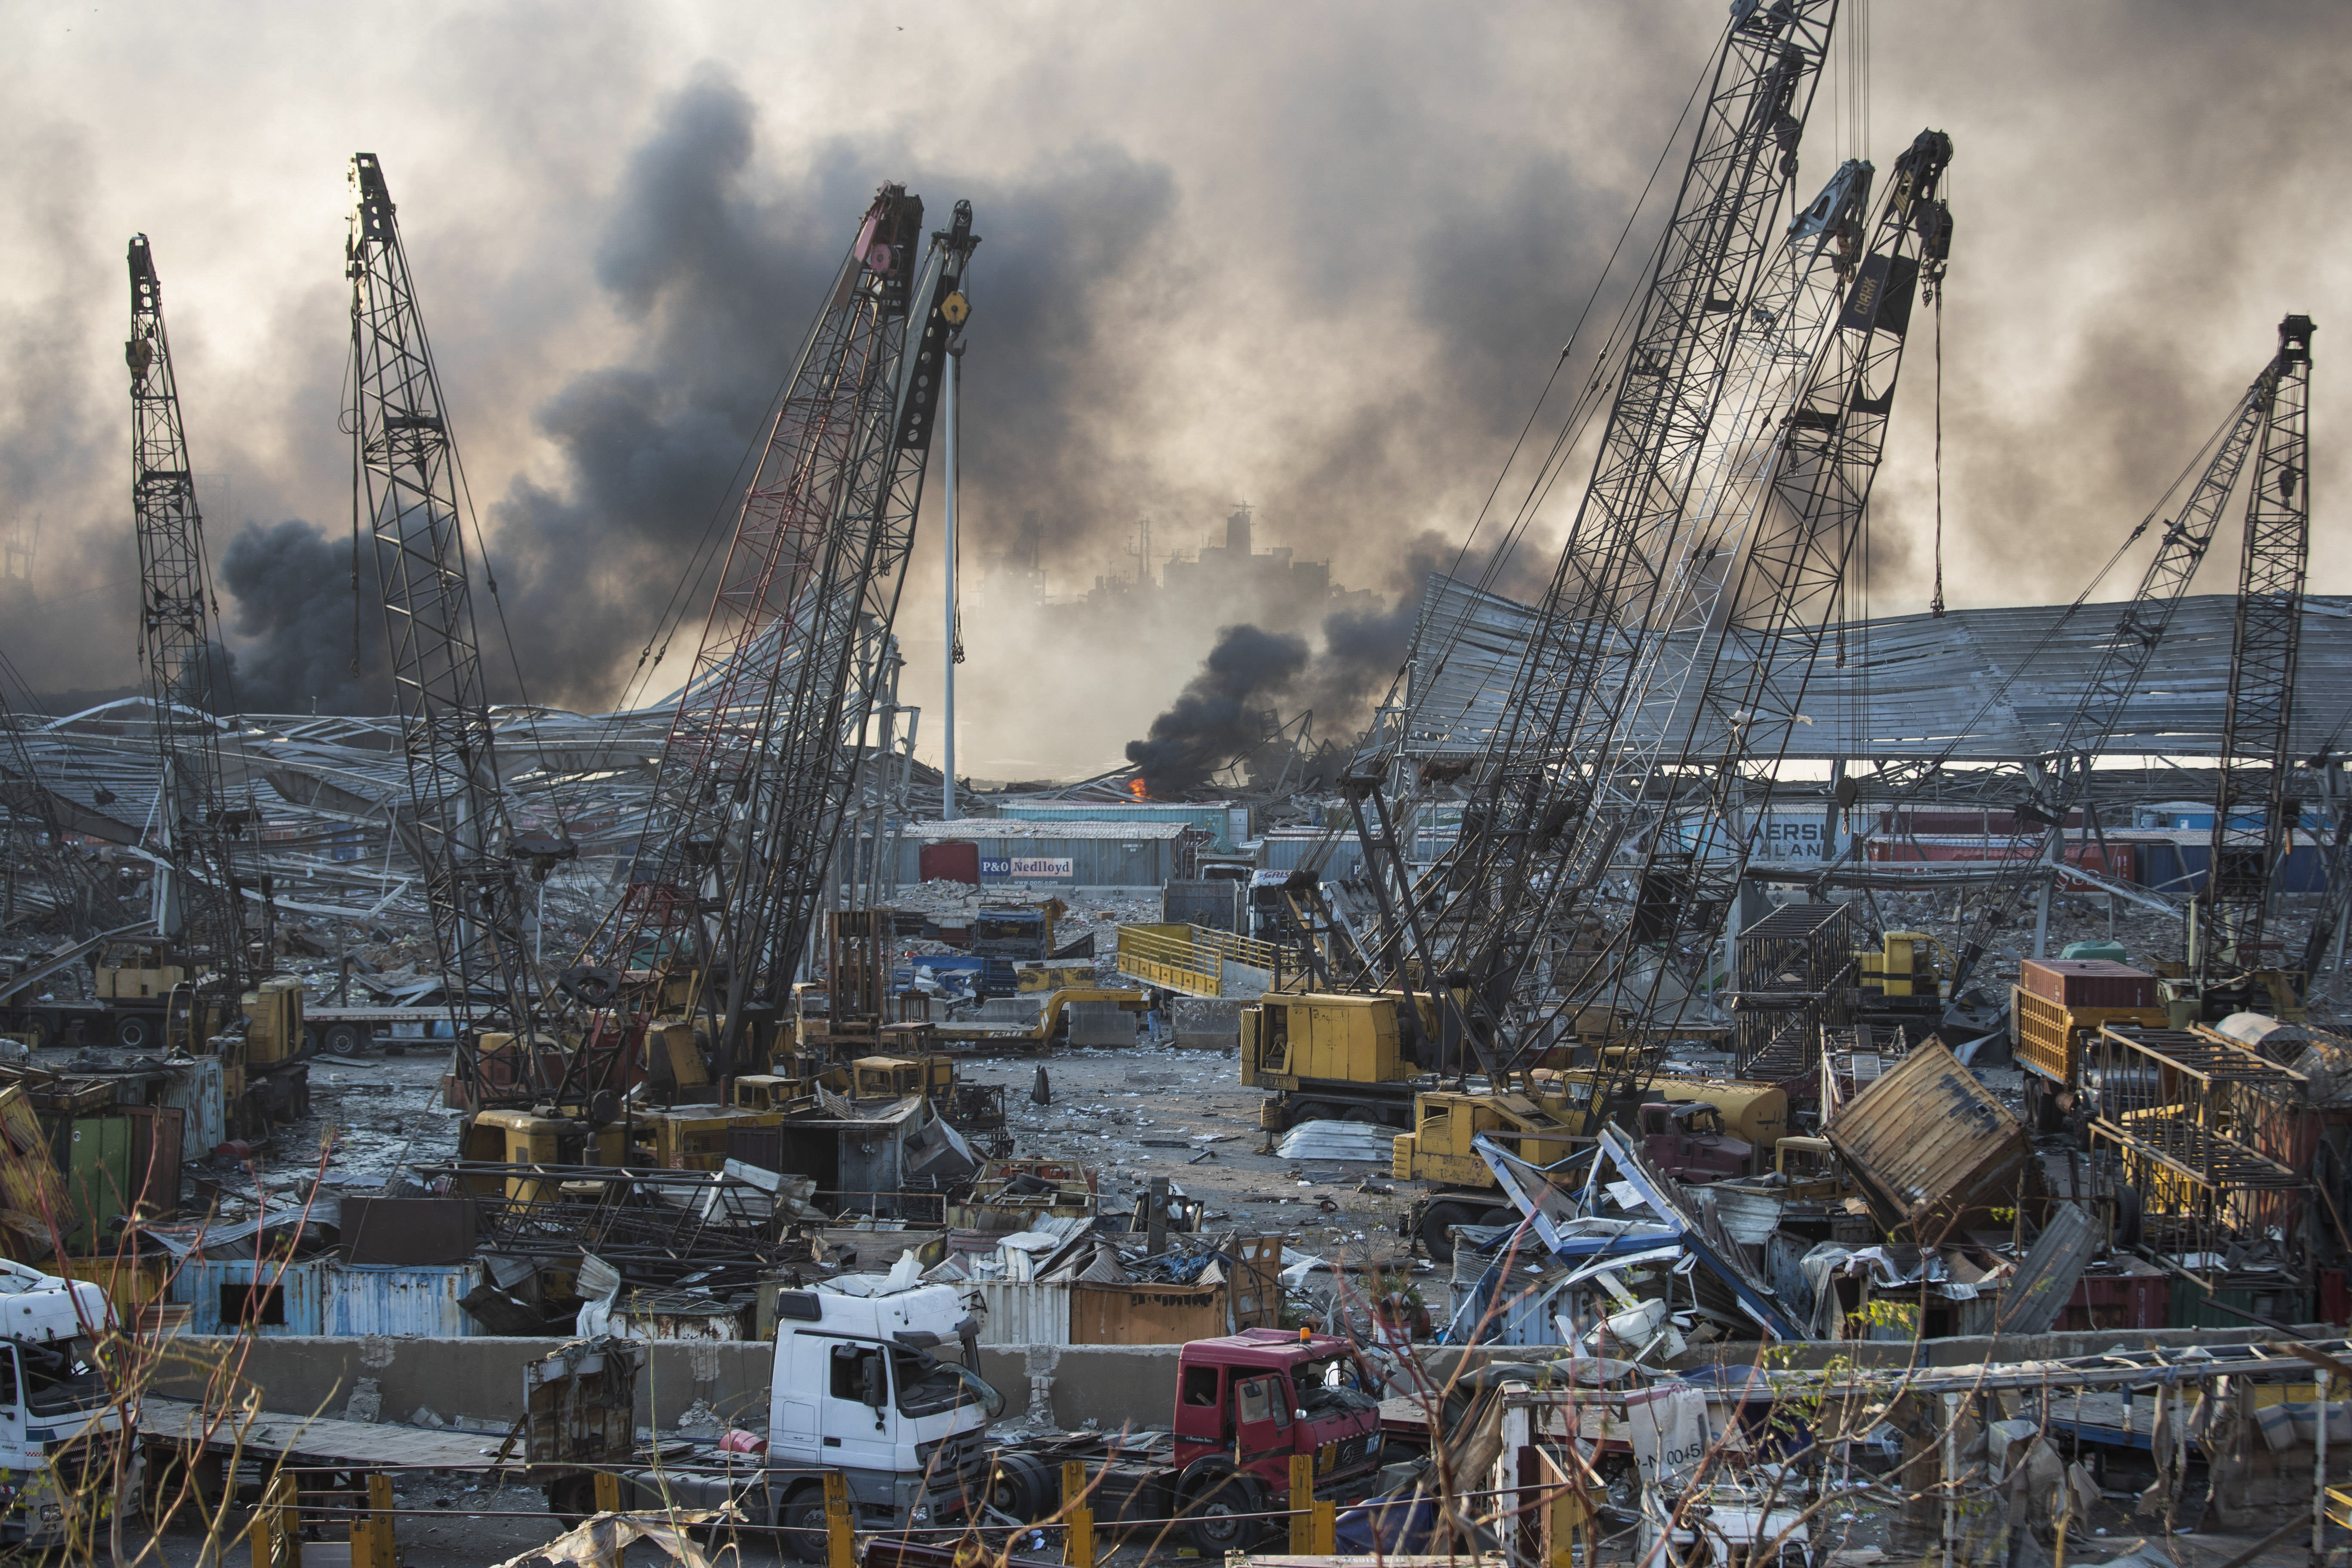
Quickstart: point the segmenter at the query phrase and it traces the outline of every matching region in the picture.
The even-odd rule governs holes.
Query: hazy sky
[[[15,68],[0,128],[0,533],[41,520],[37,575],[0,584],[0,647],[41,690],[103,689],[134,682],[123,244],[142,229],[153,242],[226,613],[250,708],[350,702],[349,447],[336,427],[348,331],[341,258],[351,152],[383,156],[531,694],[584,707],[613,700],[713,512],[873,185],[904,180],[940,223],[958,196],[977,207],[963,498],[973,562],[1033,525],[1057,589],[1120,570],[1139,516],[1161,546],[1195,547],[1235,500],[1257,507],[1258,542],[1326,558],[1348,585],[1400,592],[1408,541],[1461,535],[1493,480],[1723,24],[1721,0],[1427,5],[753,5],[266,6],[192,2],[174,5],[0,5],[0,40]],[[2352,91],[2352,6],[1987,0],[1870,8],[1868,149],[1884,168],[1924,124],[1951,134],[1957,239],[1942,328],[1946,573],[1955,604],[2065,599],[2158,497],[2268,355],[2282,313],[2316,317],[2315,588],[2352,590],[2336,503],[2347,250],[2341,106]],[[1219,624],[1112,639],[978,594],[967,611],[961,763],[986,777],[1108,767],[1195,669]],[[1933,360],[1913,353],[1874,515],[1872,609],[1914,611],[1927,596]],[[911,697],[937,739],[936,504],[901,616]],[[1839,58],[1814,113],[1797,184],[1808,195],[1859,142]]]

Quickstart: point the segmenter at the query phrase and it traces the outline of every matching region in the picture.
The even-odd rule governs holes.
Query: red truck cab
[[[1205,1552],[1239,1549],[1263,1531],[1242,1516],[1288,1507],[1292,1456],[1314,1457],[1317,1497],[1354,1500],[1370,1491],[1382,1460],[1378,1379],[1346,1339],[1257,1328],[1229,1336],[1188,1342],[1181,1349],[1174,1422],[1178,1491],[1195,1544]]]

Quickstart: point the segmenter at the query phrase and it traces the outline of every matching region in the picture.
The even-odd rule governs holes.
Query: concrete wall
[[[405,1423],[423,1406],[454,1426],[503,1435],[521,1410],[524,1366],[564,1343],[553,1338],[273,1337],[250,1339],[187,1335],[176,1338],[153,1392],[180,1398],[205,1398],[208,1369],[226,1357],[241,1358],[240,1382],[259,1390],[263,1409],[278,1413],[339,1416],[356,1380],[372,1377],[380,1383],[383,1420]],[[1171,1419],[1178,1346],[1050,1346],[982,1348],[982,1373],[1006,1395],[1008,1420],[1026,1415],[1035,1393],[1034,1376],[1051,1376],[1049,1397],[1058,1424],[1074,1428],[1092,1417],[1108,1430],[1123,1424],[1165,1426]],[[706,1400],[724,1416],[755,1428],[765,1428],[772,1348],[767,1342],[655,1342],[638,1393],[637,1425],[670,1427],[697,1399]]]
[[[502,1436],[521,1410],[523,1366],[565,1342],[556,1339],[263,1338],[251,1341],[181,1335],[154,1392],[188,1399],[205,1396],[203,1365],[242,1354],[242,1382],[258,1389],[265,1410],[338,1416],[356,1378],[378,1379],[385,1421],[406,1421],[423,1405],[454,1425]],[[1040,1394],[1051,1404],[1056,1426],[1074,1429],[1093,1419],[1102,1428],[1165,1426],[1171,1422],[1179,1345],[1061,1345],[981,1347],[982,1373],[1006,1396],[1006,1420],[1022,1418]],[[772,1347],[761,1341],[653,1343],[648,1375],[640,1382],[637,1424],[670,1427],[697,1399],[706,1400],[724,1416],[760,1430],[765,1426]],[[1927,1341],[1921,1364],[1946,1365],[2075,1357],[2108,1351],[2240,1342],[2275,1336],[2252,1330],[2105,1331],[1997,1339]],[[1863,1365],[1905,1366],[1915,1347],[1905,1342],[1839,1342],[1776,1346],[1766,1359],[1776,1367],[1804,1368],[1842,1357]],[[1566,1352],[1562,1347],[1478,1347],[1465,1351],[1432,1346],[1423,1352],[1433,1375],[1444,1378],[1462,1361],[1539,1361]],[[1682,1357],[1676,1365],[1752,1364],[1765,1347],[1742,1343],[1707,1347]],[[2311,1339],[2333,1337],[2337,1330],[2315,1324],[2302,1331]]]

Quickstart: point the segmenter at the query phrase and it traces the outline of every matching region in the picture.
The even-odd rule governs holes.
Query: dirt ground
[[[969,1058],[960,1068],[967,1081],[1003,1084],[1019,1153],[1071,1154],[1098,1168],[1107,1205],[1126,1209],[1155,1175],[1209,1205],[1208,1226],[1283,1236],[1290,1247],[1348,1263],[1391,1261],[1405,1250],[1394,1226],[1414,1188],[1391,1181],[1384,1163],[1292,1163],[1271,1153],[1257,1120],[1265,1094],[1240,1084],[1232,1051],[1141,1046],[1060,1051],[1047,1058]],[[1030,1099],[1040,1065],[1045,1069],[1052,1103],[1039,1107]]]

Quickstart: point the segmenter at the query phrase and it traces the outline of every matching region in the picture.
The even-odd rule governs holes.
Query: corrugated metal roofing
[[[908,821],[901,830],[904,837],[919,841],[985,840],[1101,839],[1145,841],[1172,841],[1181,837],[1189,824],[1180,821],[1025,820],[1000,817]]]
[[[1047,1283],[1032,1281],[978,1280],[959,1284],[958,1289],[979,1293],[987,1312],[986,1321],[977,1342],[983,1345],[1069,1344],[1070,1339],[1071,1285],[1066,1282]],[[1008,1401],[1018,1402],[1019,1391],[1007,1389]]]
[[[1793,758],[1953,756],[1966,762],[2044,756],[2063,729],[2125,606],[2109,603],[1958,610],[1852,623],[1842,632],[1843,664],[1824,656],[1813,672],[1805,705],[1809,723],[1796,725],[1785,755]],[[1517,677],[1537,618],[1532,607],[1433,574],[1424,593],[1412,675],[1414,718],[1403,747],[1410,756],[1467,756],[1484,748]],[[2183,599],[2139,689],[2126,703],[2107,753],[2209,757],[2217,753],[2227,693],[2235,599],[2216,594]],[[2352,700],[2352,597],[2315,595],[2305,600],[2292,743],[2298,754],[2316,753]],[[1671,705],[1663,695],[1643,707],[1639,722],[1653,734],[1664,726],[1677,746],[1696,712],[1697,680]],[[1688,658],[1696,632],[1669,632],[1666,658]],[[1697,732],[1702,749],[1720,745],[1721,729],[1710,719]],[[1998,701],[1987,699],[2014,675]]]

